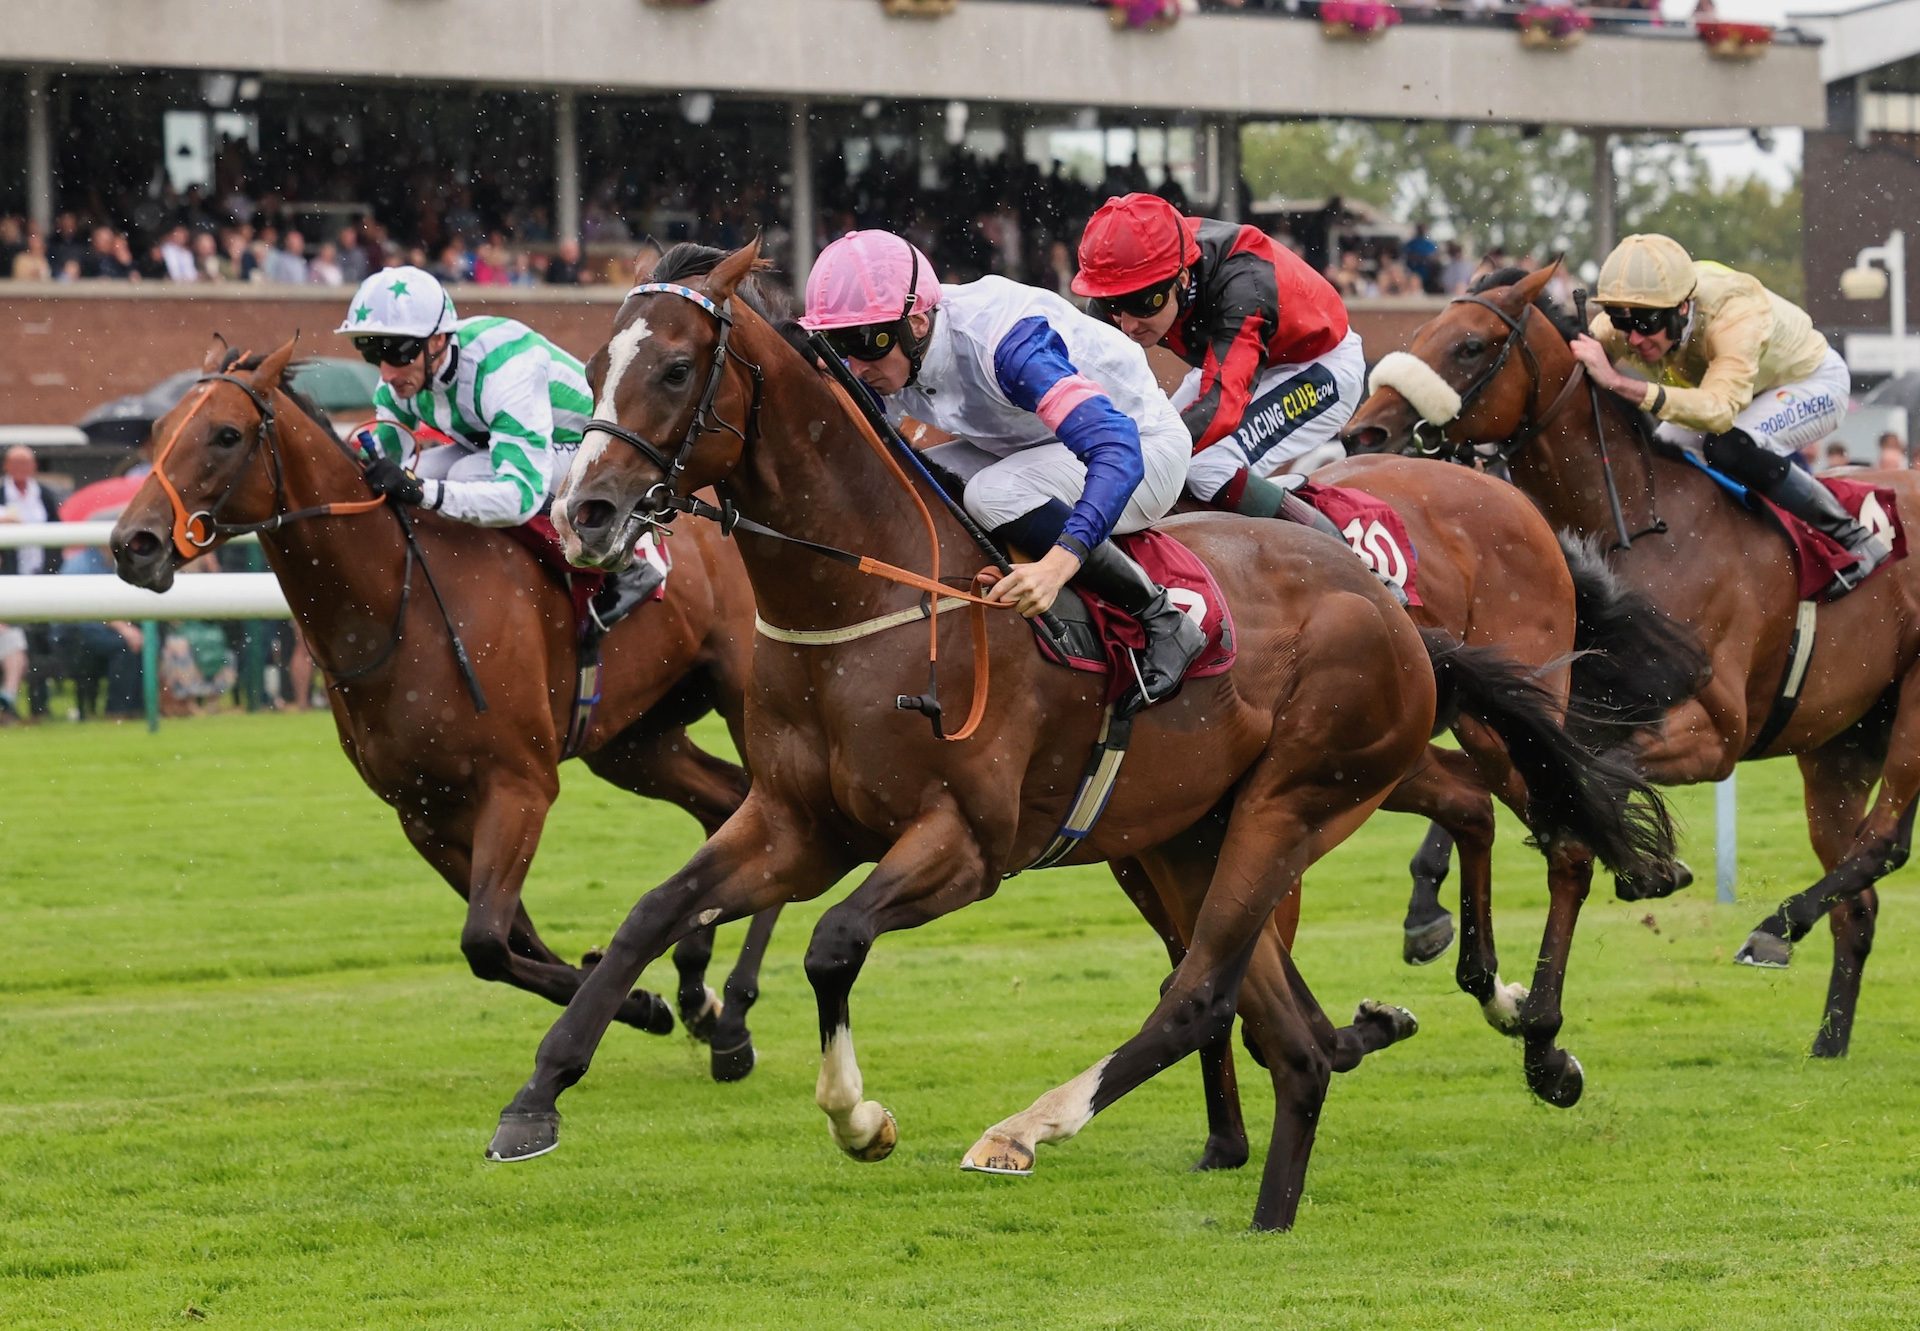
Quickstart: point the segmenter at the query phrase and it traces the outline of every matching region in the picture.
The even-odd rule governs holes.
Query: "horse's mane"
[[[279,387],[311,421],[330,437],[334,437],[334,428],[312,399],[292,385],[292,373],[311,362],[304,360],[293,360],[285,367]],[[247,373],[258,369],[267,358],[266,354],[246,354],[240,349],[229,347],[223,355],[217,372],[231,374]]]
[[[773,267],[767,260],[758,260],[752,273],[739,285],[738,293],[788,340],[803,342],[808,334],[797,323],[791,295],[766,275]],[[649,281],[675,281],[709,274],[729,253],[724,249],[683,241],[667,249],[654,266]]]
[[[1603,391],[1599,395],[1604,409],[1611,408],[1620,420],[1634,430],[1637,436],[1659,455],[1670,456],[1678,452],[1677,447],[1655,438],[1656,421],[1645,412],[1612,393]],[[1586,331],[1572,312],[1559,304],[1543,289],[1533,304],[1569,344]],[[1469,290],[1469,294],[1481,294],[1491,289],[1510,286],[1531,275],[1528,270],[1514,265],[1491,271],[1473,283]]]

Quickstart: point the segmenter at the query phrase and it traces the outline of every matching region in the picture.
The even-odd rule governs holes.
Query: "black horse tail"
[[[1572,662],[1568,727],[1587,747],[1604,751],[1624,742],[1635,732],[1658,724],[1667,711],[1696,695],[1711,676],[1711,662],[1694,633],[1661,611],[1646,595],[1625,586],[1606,563],[1597,537],[1581,537],[1562,531],[1558,538],[1576,589],[1576,655]]]
[[[1441,719],[1463,714],[1489,727],[1504,743],[1515,769],[1525,781],[1529,797],[1526,823],[1543,849],[1562,839],[1580,842],[1617,875],[1654,877],[1671,865],[1675,855],[1675,832],[1668,809],[1657,791],[1623,760],[1592,754],[1563,727],[1556,699],[1524,668],[1493,647],[1465,645],[1440,630],[1424,629],[1420,633],[1435,673]]]

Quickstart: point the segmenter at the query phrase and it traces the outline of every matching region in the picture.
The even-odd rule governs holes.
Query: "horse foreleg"
[[[1408,867],[1412,884],[1407,911],[1403,924],[1403,961],[1412,965],[1424,965],[1438,959],[1452,943],[1454,936],[1453,918],[1439,901],[1439,891],[1451,867],[1455,839],[1441,824],[1433,821]]]
[[[507,1105],[487,1154],[494,1160],[521,1160],[553,1150],[558,1140],[557,1098],[586,1073],[595,1049],[644,967],[690,930],[759,912],[783,901],[812,899],[832,885],[846,866],[842,855],[823,849],[838,842],[820,834],[810,819],[794,816],[771,801],[750,799],[678,872],[639,900],[616,932],[602,960],[592,970],[538,1048],[533,1075]]]
[[[709,1039],[711,1076],[718,1082],[740,1081],[752,1071],[756,1057],[745,1016],[759,997],[758,975],[782,907],[775,905],[752,916],[740,955],[724,986],[724,1001],[718,1006]]]
[[[816,926],[805,957],[805,968],[816,995],[822,1056],[815,1100],[827,1117],[831,1136],[840,1149],[856,1160],[871,1162],[887,1158],[897,1142],[897,1125],[887,1108],[866,1096],[851,1034],[850,993],[879,934],[915,927],[985,897],[998,882],[997,865],[990,870],[985,853],[971,827],[951,802],[940,802],[910,821],[871,873],[848,897],[827,911]]]
[[[1517,1032],[1524,1041],[1524,1068],[1530,1090],[1546,1103],[1562,1108],[1572,1107],[1583,1094],[1583,1072],[1577,1058],[1555,1044],[1564,1019],[1561,1001],[1573,935],[1582,906],[1589,893],[1593,871],[1593,856],[1583,845],[1567,844],[1555,846],[1548,854],[1549,908],[1534,978],[1518,1013]]]

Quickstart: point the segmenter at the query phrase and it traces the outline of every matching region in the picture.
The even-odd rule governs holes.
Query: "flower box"
[[[1170,28],[1179,20],[1184,8],[1183,0],[1107,0],[1108,20],[1115,29],[1141,31],[1160,31]]]
[[[1592,25],[1592,17],[1585,12],[1570,5],[1533,4],[1516,17],[1522,46],[1530,49],[1551,50],[1564,50],[1578,44]]]
[[[1380,37],[1391,27],[1402,22],[1399,10],[1385,0],[1325,0],[1319,8],[1323,35],[1332,40],[1368,40]]]
[[[673,8],[695,7],[706,4],[710,0],[644,0],[644,3],[654,7]]]
[[[1757,59],[1764,55],[1772,43],[1774,30],[1767,25],[1717,21],[1699,22],[1696,31],[1711,55],[1722,59],[1745,60]]]
[[[954,9],[958,0],[882,0],[883,10],[890,16],[936,17],[950,14]]]

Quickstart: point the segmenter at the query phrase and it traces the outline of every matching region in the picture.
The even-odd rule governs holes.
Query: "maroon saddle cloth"
[[[539,563],[571,594],[576,639],[583,638],[591,624],[589,604],[607,583],[609,575],[603,571],[577,568],[567,562],[561,540],[549,517],[543,512],[524,524],[504,529],[509,536],[533,553]],[[664,547],[650,538],[644,538],[637,552],[637,559],[652,564],[662,578],[647,598],[652,601],[665,599],[665,573],[671,568],[671,559]]]
[[[1853,568],[1855,557],[1837,542],[1768,501],[1763,501],[1788,538],[1798,574],[1798,595],[1801,600],[1818,600],[1840,572]],[[1817,478],[1859,522],[1888,541],[1893,553],[1868,579],[1875,578],[1907,555],[1907,542],[1892,489],[1865,482],[1824,475]]]
[[[1167,589],[1171,601],[1203,628],[1207,645],[1184,676],[1189,679],[1210,677],[1229,671],[1236,659],[1233,621],[1223,593],[1207,566],[1186,546],[1165,532],[1150,529],[1112,538],[1157,583]],[[1056,641],[1034,620],[1035,638],[1043,657],[1057,664],[1109,676],[1107,701],[1113,701],[1135,682],[1129,655],[1145,646],[1145,633],[1135,618],[1092,595],[1072,587],[1057,599],[1052,611],[1065,633]]]
[[[1423,604],[1416,588],[1417,554],[1404,522],[1388,502],[1356,488],[1316,485],[1307,481],[1292,492],[1332,521],[1348,544],[1377,575],[1397,583],[1406,593],[1410,607]]]

